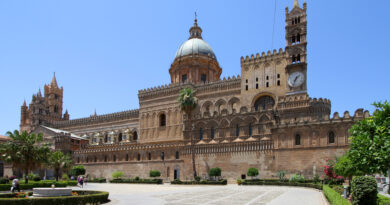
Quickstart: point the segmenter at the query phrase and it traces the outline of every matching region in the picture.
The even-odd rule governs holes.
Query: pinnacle
[[[55,75],[55,71],[54,74],[50,85],[52,86],[50,87],[58,87],[57,82]]]
[[[298,0],[294,0],[293,8],[298,7],[299,7],[299,3]]]

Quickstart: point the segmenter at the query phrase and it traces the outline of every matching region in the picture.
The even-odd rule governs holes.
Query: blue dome
[[[208,43],[203,40],[199,38],[191,38],[183,43],[180,47],[176,53],[175,59],[179,57],[182,57],[188,55],[196,54],[209,56],[212,58],[216,59],[216,57],[212,49]]]

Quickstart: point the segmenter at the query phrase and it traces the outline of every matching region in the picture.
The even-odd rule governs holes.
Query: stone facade
[[[330,118],[331,102],[327,99],[309,97],[307,93],[307,62],[306,37],[307,31],[306,2],[301,9],[298,2],[294,1],[293,10],[286,9],[286,48],[249,56],[241,57],[241,75],[220,79],[222,70],[212,49],[202,38],[202,31],[195,20],[194,26],[190,28],[190,37],[179,49],[169,71],[171,78],[171,84],[140,90],[138,96],[140,105],[139,109],[103,115],[94,115],[85,118],[70,120],[67,111],[63,117],[57,114],[51,117],[33,116],[33,107],[37,101],[35,96],[29,110],[26,105],[22,106],[21,130],[34,130],[38,124],[68,131],[89,140],[89,145],[73,152],[73,157],[76,163],[85,165],[88,173],[94,177],[105,177],[110,178],[113,171],[123,171],[126,177],[148,177],[149,170],[156,169],[161,171],[163,179],[167,180],[192,178],[192,154],[194,150],[196,167],[199,176],[206,177],[209,169],[215,167],[221,167],[223,176],[231,181],[244,176],[249,167],[259,168],[261,178],[276,177],[276,173],[281,170],[286,170],[288,174],[300,173],[310,178],[321,172],[326,159],[343,154],[348,147],[348,130],[353,123],[369,116],[369,112],[359,108],[352,117],[347,111],[341,118],[337,112]],[[180,90],[187,87],[193,88],[199,103],[191,120],[181,111],[177,99]],[[53,112],[52,103],[46,104],[47,115]],[[62,91],[59,105],[57,111],[62,110]],[[191,145],[191,139],[195,139],[195,144]]]

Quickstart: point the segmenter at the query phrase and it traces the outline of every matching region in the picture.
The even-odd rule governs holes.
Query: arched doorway
[[[258,111],[260,109],[264,110],[270,108],[272,108],[275,104],[275,103],[274,99],[270,96],[266,95],[267,96],[262,96],[255,101],[254,106],[256,111]]]
[[[174,171],[174,181],[176,179],[180,180],[180,167],[179,166],[175,166]]]

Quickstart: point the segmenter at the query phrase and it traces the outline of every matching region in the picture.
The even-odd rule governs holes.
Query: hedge
[[[201,180],[203,181],[183,181],[177,180],[171,181],[171,184],[188,185],[225,185],[227,184],[227,180],[225,179],[217,181]]]
[[[390,205],[390,198],[386,197],[382,195],[378,194],[378,201],[377,199],[378,205]]]
[[[376,204],[378,191],[377,190],[377,183],[375,178],[371,176],[356,176],[358,177],[354,177],[351,183],[351,191],[353,203],[351,203],[355,205],[370,204]]]
[[[350,205],[349,201],[341,196],[341,195],[329,186],[328,185],[324,185],[323,188],[323,192],[325,196],[331,205]]]
[[[99,204],[107,202],[109,194],[108,192],[94,191],[75,191],[79,196],[72,196],[52,197],[48,197],[26,198],[6,198],[8,197],[12,197],[17,194],[0,194],[0,204],[15,205],[49,205],[53,204],[60,205],[76,205],[95,204]]]
[[[149,184],[162,184],[163,182],[163,180],[161,179],[138,179],[140,180],[132,179],[114,179],[109,181],[111,182],[109,183],[132,183]]]
[[[68,182],[31,182],[27,184],[20,183],[20,189],[25,190],[29,190],[33,188],[40,187],[51,187],[52,183],[53,185],[54,183],[55,187],[66,187],[68,184]],[[12,184],[0,184],[0,191],[9,191],[11,188]]]
[[[286,186],[293,186],[306,187],[313,188],[317,189],[322,190],[322,184],[304,183],[294,182],[290,182],[275,180],[244,180],[240,183],[243,185],[267,185]]]
[[[95,179],[87,179],[87,181],[85,182],[90,183],[106,183],[106,178],[97,178]]]

